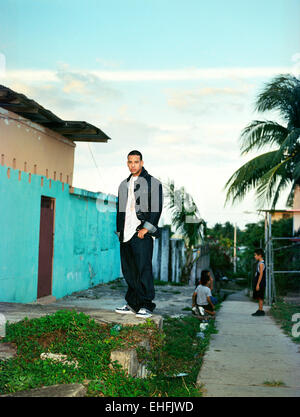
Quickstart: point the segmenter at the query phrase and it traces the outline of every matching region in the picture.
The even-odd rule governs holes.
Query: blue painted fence
[[[71,194],[69,185],[38,175],[31,174],[0,165],[0,301],[25,303],[35,301],[37,297],[41,195],[48,196],[56,199],[55,215],[54,246],[52,284],[52,295],[59,298],[76,291],[83,290],[95,285],[113,280],[120,276],[120,265],[119,242],[115,233],[116,213],[116,196],[101,194],[75,188]]]

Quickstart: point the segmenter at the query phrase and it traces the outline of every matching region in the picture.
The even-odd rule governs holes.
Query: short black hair
[[[198,276],[195,280],[195,287],[196,287],[201,283],[201,279],[205,276],[208,276],[209,280],[210,279],[209,275],[210,271],[208,270],[202,270],[201,272],[201,276],[199,279]]]
[[[258,255],[262,255],[260,256],[264,257],[264,253],[263,249],[259,248],[255,250],[254,253]]]
[[[140,153],[138,150],[134,150],[128,153],[130,154],[127,155],[127,159],[129,155],[135,155],[140,156],[140,160],[144,159],[142,157],[141,151]]]
[[[203,276],[201,273],[201,277],[200,281],[201,285],[206,285],[207,283],[210,279],[210,278],[207,274],[203,274]]]
[[[205,269],[201,271],[201,278],[205,276],[206,276],[210,277],[209,276],[210,271],[206,269]]]

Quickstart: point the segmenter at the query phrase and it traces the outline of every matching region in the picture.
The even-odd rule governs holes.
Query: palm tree
[[[243,199],[248,191],[255,189],[260,204],[271,203],[271,208],[274,209],[282,190],[290,189],[287,201],[288,206],[292,205],[295,189],[300,183],[300,79],[290,74],[277,75],[271,82],[269,82],[258,96],[254,110],[261,112],[272,110],[277,110],[285,122],[286,126],[270,120],[255,120],[243,129],[240,137],[241,145],[241,154],[245,155],[254,150],[258,150],[266,146],[275,148],[252,159],[236,171],[226,183],[227,193],[225,205],[230,199],[233,203]]]
[[[182,235],[185,243],[186,251],[186,258],[182,273],[181,281],[186,283],[189,281],[190,275],[194,264],[200,256],[194,258],[193,253],[193,249],[203,243],[203,240],[206,232],[206,223],[201,217],[198,208],[190,194],[186,192],[185,188],[176,189],[173,181],[170,180],[164,185],[165,189],[164,193],[167,202],[166,206],[170,211],[172,224],[177,232]]]

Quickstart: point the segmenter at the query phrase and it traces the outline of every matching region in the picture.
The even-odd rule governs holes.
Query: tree
[[[192,197],[189,193],[187,193],[184,187],[176,189],[173,181],[169,180],[169,183],[164,184],[165,190],[164,194],[167,202],[166,206],[170,211],[172,224],[177,232],[181,234],[184,240],[186,249],[186,260],[182,274],[182,282],[188,282],[194,262],[198,259],[193,257],[193,249],[203,243],[203,241],[206,231],[206,222],[201,218],[199,210]]]
[[[296,186],[300,184],[300,79],[290,74],[284,74],[276,77],[269,83],[265,87],[258,97],[255,108],[259,112],[277,110],[285,122],[286,126],[270,120],[255,120],[243,129],[240,137],[241,145],[241,154],[245,155],[254,150],[258,150],[266,146],[277,146],[274,150],[264,153],[252,159],[236,171],[226,183],[227,193],[225,205],[230,199],[233,203],[244,198],[248,191],[254,188],[260,204],[271,203],[271,207],[275,208],[277,202],[281,192],[286,189],[290,189],[286,205],[291,206]]]
[[[255,223],[249,223],[245,225],[245,229],[242,231],[241,236],[239,243],[241,245],[245,248],[243,252],[239,254],[238,267],[240,271],[242,271],[243,275],[248,277],[249,286],[252,281],[252,279],[255,273],[255,268],[256,262],[254,258],[254,251],[260,247],[264,250],[265,243],[264,239],[265,235],[265,229],[264,220],[260,220],[259,222]]]
[[[221,237],[214,238],[209,234],[207,240],[209,245],[210,253],[210,265],[217,279],[224,275],[231,275],[233,268],[232,260],[233,250],[232,251],[233,245],[233,241],[227,237],[219,236]]]
[[[232,242],[232,246],[233,248],[234,232],[234,225],[228,221],[224,223],[226,224],[217,223],[211,228],[207,228],[207,236],[209,236],[216,239],[221,239],[222,237],[230,239]],[[240,242],[241,236],[241,231],[239,227],[236,228],[237,234],[237,241]]]

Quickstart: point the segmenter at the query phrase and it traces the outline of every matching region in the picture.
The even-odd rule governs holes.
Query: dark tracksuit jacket
[[[160,232],[158,227],[158,223],[161,215],[163,204],[163,193],[161,181],[150,175],[146,169],[142,166],[142,170],[134,185],[135,205],[135,209],[137,217],[141,222],[132,238],[128,242],[123,242],[127,199],[128,197],[128,185],[132,174],[120,184],[118,192],[117,211],[117,232],[120,243],[121,264],[123,275],[127,283],[128,288],[125,299],[130,307],[137,311],[141,308],[145,308],[151,311],[155,309],[155,303],[152,302],[155,296],[154,285],[152,271],[153,239],[151,236],[160,237]],[[137,236],[138,230],[142,228],[147,228],[148,230],[143,239]]]

